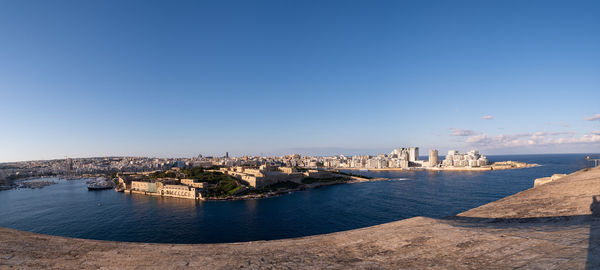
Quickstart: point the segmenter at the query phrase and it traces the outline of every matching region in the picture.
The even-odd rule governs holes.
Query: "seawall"
[[[600,210],[600,188],[600,168],[577,172],[548,183],[470,210],[446,219],[418,217],[355,230],[291,239],[220,244],[150,244],[88,240],[44,235],[4,228],[0,228],[0,268],[121,269],[145,268],[168,269],[323,269],[507,269],[512,268],[569,269],[600,268],[600,218],[596,216]]]

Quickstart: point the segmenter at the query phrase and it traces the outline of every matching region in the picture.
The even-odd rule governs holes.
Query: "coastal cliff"
[[[84,268],[95,269],[99,268],[122,269],[138,268],[177,269],[260,269],[264,268],[285,269],[404,269],[496,269],[519,268],[564,269],[593,269],[600,267],[600,167],[576,172],[545,184],[516,194],[445,219],[418,217],[355,230],[291,239],[237,243],[182,245],[115,242],[78,239],[36,234],[4,228],[0,228],[0,269],[10,267],[36,269],[43,268],[78,269]]]

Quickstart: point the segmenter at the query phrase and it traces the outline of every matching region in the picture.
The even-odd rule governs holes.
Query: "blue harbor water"
[[[532,187],[535,178],[549,176],[555,173],[570,173],[588,166],[582,154],[536,155],[488,156],[491,161],[513,160],[541,164],[541,167],[502,171],[468,172],[394,171],[362,172],[352,171],[370,176],[391,178],[390,181],[344,184],[297,192],[267,199],[211,202],[198,202],[191,200],[118,193],[113,190],[87,191],[85,180],[57,180],[57,184],[38,189],[20,189],[0,191],[0,226],[46,234],[93,239],[142,242],[183,243],[211,243],[277,239],[312,235],[354,229],[419,216],[440,218],[456,214]]]

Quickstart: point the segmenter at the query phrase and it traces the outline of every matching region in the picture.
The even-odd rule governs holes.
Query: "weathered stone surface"
[[[561,178],[567,175],[565,174],[555,174],[549,177],[546,177],[535,179],[534,183],[534,187],[538,187],[539,186],[550,182]]]
[[[420,217],[349,231],[293,239],[222,244],[174,245],[99,241],[58,237],[0,228],[0,268],[115,269],[346,269],[500,269],[514,268],[535,269],[569,269],[600,268],[600,218],[591,214],[599,212],[600,196],[594,200],[593,195],[600,195],[600,168],[587,171],[581,171],[546,184],[471,210],[449,219],[435,219]]]

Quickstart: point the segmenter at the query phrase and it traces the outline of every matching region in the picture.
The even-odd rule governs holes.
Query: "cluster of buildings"
[[[117,191],[148,195],[183,198],[201,200],[205,198],[209,188],[215,188],[217,184],[211,184],[193,179],[179,178],[184,175],[178,173],[179,169],[171,169],[170,172],[176,173],[176,177],[151,178],[151,172],[139,173],[117,173],[118,179]],[[309,169],[300,171],[293,167],[284,167],[268,164],[264,164],[258,167],[250,166],[223,167],[218,170],[209,170],[213,172],[219,172],[237,179],[237,186],[244,187],[240,191],[250,187],[258,189],[281,182],[293,182],[301,185],[303,180],[308,177],[315,178],[324,178],[333,177],[334,173],[321,170],[313,170]]]
[[[353,169],[396,169],[423,168],[438,169],[449,168],[472,167],[479,167],[489,165],[486,157],[479,154],[478,150],[472,150],[465,154],[461,154],[456,150],[450,150],[443,161],[440,162],[438,150],[434,149],[429,150],[428,156],[428,160],[420,160],[418,147],[410,147],[406,148],[399,148],[395,149],[389,154],[380,154],[376,156],[364,155],[356,155],[351,157],[347,157],[342,155],[338,156],[324,157],[317,158],[317,164],[322,164],[324,168]]]
[[[208,183],[199,181],[192,179],[165,178],[149,179],[147,173],[122,173],[118,175],[118,185],[117,190],[126,192],[127,193],[132,193],[170,197],[185,198],[190,199],[203,200],[203,192],[209,187]]]
[[[438,150],[430,150],[428,161],[420,160],[418,147],[410,147],[406,148],[394,148],[390,154],[380,154],[376,156],[364,155],[356,155],[351,157],[347,157],[343,155],[337,156],[319,158],[317,163],[322,165],[327,168],[350,169],[380,169],[395,168],[407,169],[413,167],[436,167],[439,165],[438,158]]]
[[[287,181],[302,184],[302,180],[306,177],[319,178],[325,178],[333,176],[330,172],[317,170],[306,170],[302,172],[297,171],[296,167],[277,166],[269,164],[263,164],[257,168],[241,166],[227,167],[220,168],[220,171],[225,174],[233,177],[246,183],[250,186],[256,188],[260,188],[280,182],[284,182]]]
[[[444,160],[440,162],[437,150],[430,150],[428,160],[420,160],[418,147],[410,147],[393,149],[390,154],[380,154],[375,156],[367,155],[317,157],[305,156],[295,154],[278,157],[247,156],[239,157],[230,157],[228,153],[221,157],[206,157],[200,156],[189,158],[163,158],[129,157],[70,158],[54,160],[14,162],[0,164],[0,181],[20,178],[57,175],[64,176],[81,176],[122,172],[146,172],[167,170],[171,168],[200,167],[209,168],[214,166],[227,168],[222,172],[248,182],[258,187],[270,183],[272,178],[288,178],[296,182],[301,173],[292,168],[305,168],[364,169],[411,168],[418,167],[429,168],[474,167],[486,166],[488,162],[485,156],[480,155],[477,150],[473,150],[464,155],[455,150],[449,151]],[[280,168],[275,170],[274,166]]]
[[[465,154],[461,154],[456,150],[450,150],[442,162],[442,167],[480,167],[488,165],[488,161],[486,157],[480,154],[478,150],[472,150]]]
[[[28,161],[4,163],[0,164],[0,180],[45,176],[77,176],[114,173],[127,171],[128,172],[141,172],[161,170],[165,170],[174,167],[184,167],[196,164],[201,165],[202,163],[195,159],[173,158],[124,157],[94,157],[92,158],[71,158],[51,160]]]

